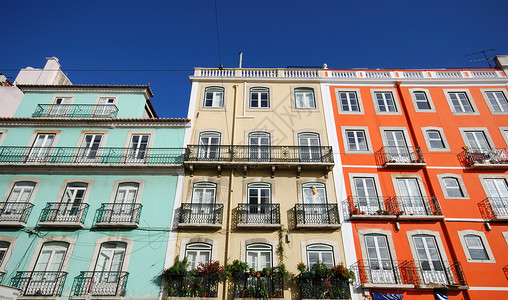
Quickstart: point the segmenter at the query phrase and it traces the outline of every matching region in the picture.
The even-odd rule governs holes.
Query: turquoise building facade
[[[190,121],[184,119],[159,119],[150,101],[152,94],[149,86],[126,86],[86,85],[46,86],[26,85],[17,87],[25,94],[13,118],[0,118],[0,264],[1,284],[19,288],[21,298],[32,299],[86,299],[158,299],[160,294],[160,275],[163,268],[171,234],[173,205],[179,194],[178,187],[183,178],[182,162],[184,133]]]

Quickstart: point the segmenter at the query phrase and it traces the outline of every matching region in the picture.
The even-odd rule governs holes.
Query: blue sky
[[[313,1],[217,0],[221,57],[223,67],[237,67],[238,51],[244,51],[243,67],[321,66],[324,62],[331,68],[443,68],[488,66],[483,62],[471,63],[467,60],[483,56],[464,57],[469,53],[494,48],[498,50],[493,54],[508,54],[508,1],[441,0],[369,1]],[[153,102],[160,117],[186,117],[190,91],[189,77],[194,67],[219,67],[214,0],[161,1],[2,1],[0,8],[1,44],[0,73],[14,77],[18,72],[8,70],[29,67],[43,68],[47,56],[58,56],[63,69],[74,84],[150,84],[155,95]],[[77,71],[90,69],[123,70],[141,69],[145,70],[162,69],[185,70],[168,72],[156,71],[133,72]]]

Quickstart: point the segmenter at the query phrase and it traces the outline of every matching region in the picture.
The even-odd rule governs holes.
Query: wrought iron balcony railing
[[[434,261],[415,261],[416,267],[420,276],[420,284],[436,284],[456,286],[466,286],[468,285],[460,262],[456,261],[443,261],[438,260]]]
[[[494,219],[495,220],[508,220],[508,197],[488,197],[479,203],[479,207],[483,218],[490,220]]]
[[[508,149],[504,148],[493,148],[488,150],[479,150],[469,149],[462,153],[464,157],[467,164],[473,168],[484,168],[488,169],[495,168],[508,168]]]
[[[386,167],[423,167],[426,163],[422,152],[420,147],[399,147],[383,146],[379,152],[381,163],[383,165]]]
[[[93,296],[116,296],[118,297],[125,296],[126,287],[129,273],[127,272],[101,271],[82,271],[74,280],[71,293],[73,296],[84,297],[90,294]]]
[[[0,283],[4,282],[3,281],[3,279],[6,274],[6,272],[0,272]]]
[[[15,275],[11,279],[11,286],[15,287],[21,290],[21,295],[26,296],[45,296],[52,297],[61,296],[63,287],[68,272],[54,271],[17,271]]]
[[[237,273],[233,274],[234,286],[234,298],[255,298],[259,299],[278,298],[284,298],[283,292],[284,282],[283,276],[277,267],[271,270],[268,275],[266,272],[259,272],[260,276],[258,277],[257,273]]]
[[[99,104],[95,105],[79,104],[38,104],[32,116],[32,117],[37,118],[116,118],[118,111],[117,106],[112,104]]]
[[[303,227],[307,225],[339,225],[340,220],[339,219],[338,208],[336,204],[296,204],[295,209],[295,218],[297,227]]]
[[[170,275],[166,280],[166,292],[169,297],[217,297],[218,291],[218,284],[219,280],[216,278],[208,278],[202,275],[193,275],[189,273],[185,275]]]
[[[202,225],[206,224],[213,225],[221,225],[223,217],[223,204],[205,204],[187,203],[183,203],[180,210],[179,219],[180,226],[183,224],[195,224]]]
[[[42,210],[41,215],[39,219],[39,223],[43,225],[46,223],[70,223],[83,224],[86,217],[88,211],[89,205],[85,203],[77,204],[69,203],[53,202],[51,203],[47,203],[46,207]]]
[[[360,260],[350,268],[355,271],[359,284],[364,285],[374,285],[378,284],[391,285],[400,285],[404,284],[415,285],[419,285],[417,270],[413,261],[403,260],[399,261],[385,260]]]
[[[95,216],[94,221],[95,226],[138,226],[142,208],[142,205],[139,203],[102,203],[100,208],[96,212]]]
[[[7,223],[25,223],[28,217],[33,206],[33,204],[28,202],[0,202],[0,225]]]
[[[332,147],[328,146],[259,146],[237,145],[188,145],[184,159],[186,162],[190,161],[197,162],[210,162],[253,163],[260,163],[264,162],[271,163],[318,163],[333,164],[333,156]]]
[[[393,204],[390,197],[383,197],[379,196],[375,197],[353,196],[349,196],[347,200],[349,215],[350,217],[357,216],[355,217],[366,216],[381,216],[392,217],[397,214],[396,209]]]
[[[349,280],[332,276],[323,278],[317,275],[318,274],[313,275],[312,273],[308,272],[299,275],[300,295],[301,299],[350,299],[351,297],[350,293]]]
[[[261,225],[280,224],[280,204],[239,204],[237,209],[238,219],[238,224],[249,225]]]
[[[0,146],[0,164],[53,164],[76,165],[140,165],[158,165],[181,164],[184,151],[184,148],[126,148],[104,147],[34,147],[9,146]]]
[[[392,205],[397,213],[397,215],[414,216],[437,216],[442,217],[443,215],[437,196],[397,196],[395,197],[391,197]]]

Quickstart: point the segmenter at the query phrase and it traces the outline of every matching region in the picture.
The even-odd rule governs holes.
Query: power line
[[[28,71],[52,71],[75,72],[185,72],[194,71],[194,69],[67,69],[63,70],[59,69],[52,70],[38,69],[0,69],[0,72],[15,71],[21,71],[19,70]]]

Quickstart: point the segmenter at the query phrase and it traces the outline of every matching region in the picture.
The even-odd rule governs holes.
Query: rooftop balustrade
[[[118,111],[117,105],[112,104],[100,104],[96,105],[92,104],[91,105],[83,104],[38,104],[32,116],[32,117],[37,118],[116,118]]]

